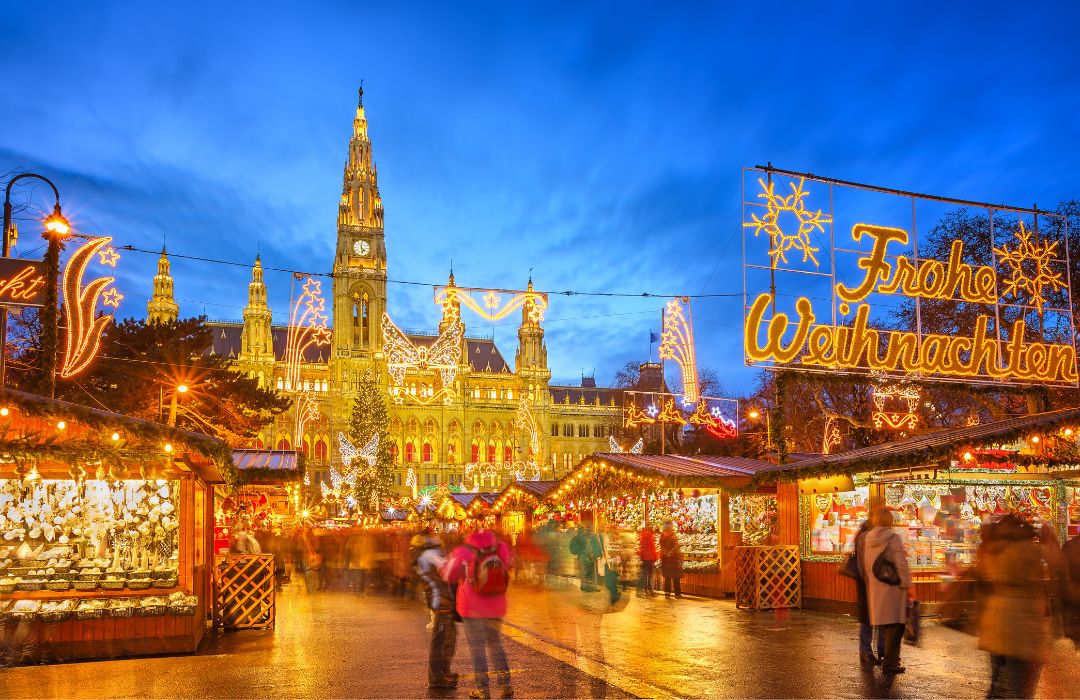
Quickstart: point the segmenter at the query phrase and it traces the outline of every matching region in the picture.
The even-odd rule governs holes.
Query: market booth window
[[[816,554],[839,554],[853,551],[855,537],[859,529],[868,516],[869,510],[869,488],[864,486],[847,491],[806,494],[801,495],[803,509],[809,515],[810,529],[809,552]]]

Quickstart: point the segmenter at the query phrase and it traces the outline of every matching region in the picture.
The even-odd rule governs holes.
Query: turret
[[[153,324],[168,324],[177,322],[179,309],[174,297],[174,283],[170,273],[170,265],[165,248],[163,247],[153,285],[153,292],[147,306],[148,311],[147,322]]]
[[[516,357],[515,368],[518,375],[527,380],[529,385],[545,384],[550,380],[551,374],[548,364],[546,345],[544,341],[544,331],[541,325],[542,309],[531,296],[522,306],[522,320],[518,332],[519,344]],[[534,291],[533,283],[530,276],[527,289],[530,293]]]
[[[244,309],[244,322],[241,345],[241,351],[237,359],[240,365],[254,375],[259,376],[262,384],[270,378],[275,360],[271,328],[272,313],[267,301],[267,292],[263,277],[263,269],[258,255],[252,270],[252,278],[249,285],[248,302]]]
[[[368,136],[368,126],[363,105],[363,87],[359,91],[359,100],[353,124],[353,135],[350,141],[348,155],[344,170],[342,198],[339,207],[338,226],[382,226],[383,209],[377,181],[377,171],[372,155],[371,142]]]

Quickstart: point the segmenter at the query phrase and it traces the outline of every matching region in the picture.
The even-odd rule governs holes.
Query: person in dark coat
[[[432,613],[432,631],[429,649],[428,682],[429,688],[455,688],[459,677],[450,670],[456,647],[456,625],[453,618],[454,604],[449,586],[440,571],[447,561],[438,541],[430,532],[413,536],[410,544],[414,569],[423,586],[428,607]]]
[[[673,590],[675,599],[682,599],[681,584],[683,557],[679,542],[671,521],[665,521],[660,539],[661,572],[663,576],[663,582],[665,597],[670,597]]]
[[[875,655],[873,646],[874,628],[870,621],[869,615],[866,583],[861,575],[855,579],[857,598],[859,629],[859,645],[860,667],[865,670],[870,670],[883,661],[885,655],[884,636],[878,633],[877,655]],[[870,530],[869,518],[861,525],[854,542],[854,549],[857,557],[866,534]]]

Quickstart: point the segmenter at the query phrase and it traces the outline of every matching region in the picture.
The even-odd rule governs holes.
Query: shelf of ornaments
[[[152,596],[165,597],[177,592],[189,593],[179,586],[168,588],[151,588],[136,590],[129,589],[111,590],[99,589],[84,591],[72,589],[61,591],[42,590],[38,591],[24,591],[16,590],[11,593],[0,593],[0,601],[17,600],[56,600],[71,599],[78,600],[100,598],[106,599],[148,597]]]

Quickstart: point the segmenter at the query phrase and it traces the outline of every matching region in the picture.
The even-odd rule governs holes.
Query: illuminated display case
[[[810,539],[804,545],[811,553],[824,555],[849,553],[853,550],[855,535],[869,514],[869,488],[864,486],[849,491],[818,494],[804,494],[800,496],[804,510],[807,514],[810,525],[808,534]]]

